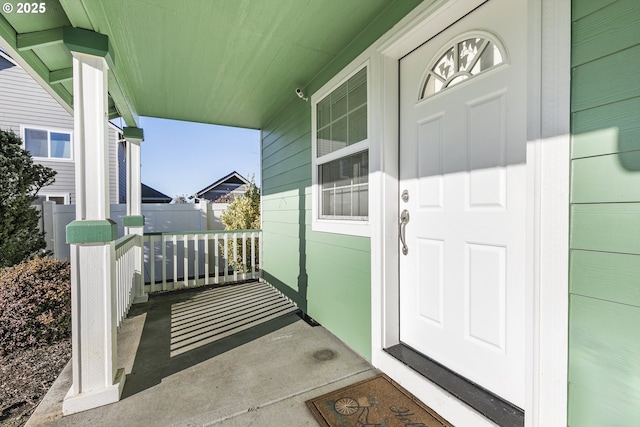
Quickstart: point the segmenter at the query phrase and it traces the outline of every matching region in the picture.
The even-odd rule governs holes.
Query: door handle
[[[400,241],[402,245],[402,251],[403,255],[407,255],[408,249],[405,238],[405,233],[406,225],[409,221],[409,213],[406,209],[402,211],[400,216],[399,229],[399,235]]]

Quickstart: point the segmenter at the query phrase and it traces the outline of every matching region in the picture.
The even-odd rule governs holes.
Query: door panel
[[[410,199],[399,202],[400,211],[407,209],[410,218],[405,228],[408,251],[406,255],[400,252],[400,337],[402,342],[518,406],[524,407],[524,380],[526,188],[526,4],[518,0],[491,0],[400,60],[400,193],[407,189]],[[442,54],[450,44],[461,51],[464,46],[450,41],[471,39],[478,46],[482,34],[504,48],[505,62],[423,99],[419,95],[426,85],[425,78],[434,58],[452,66],[456,63]]]

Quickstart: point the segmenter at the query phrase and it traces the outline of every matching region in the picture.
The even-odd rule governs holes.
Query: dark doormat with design
[[[453,427],[452,425],[423,403],[384,374],[380,374],[376,376],[307,401],[306,404],[322,427],[403,427],[407,426],[422,427]]]

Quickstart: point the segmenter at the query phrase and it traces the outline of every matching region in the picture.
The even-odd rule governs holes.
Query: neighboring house
[[[0,129],[12,131],[21,137],[25,149],[30,152],[35,162],[51,168],[57,171],[54,183],[40,190],[39,201],[47,200],[62,204],[75,204],[75,166],[73,148],[73,115],[64,108],[7,54],[0,50]],[[109,154],[110,202],[115,204],[126,202],[118,196],[126,181],[119,180],[118,153],[120,129],[110,124],[109,129]]]
[[[197,199],[204,199],[216,203],[228,203],[232,202],[234,198],[244,194],[250,184],[250,182],[235,171],[234,171],[229,174],[194,194]]]
[[[141,189],[142,203],[170,203],[172,200],[172,198],[157,190],[144,184],[141,184]]]
[[[0,19],[1,41],[18,53],[18,40],[23,40],[22,59],[60,99],[70,105],[71,92],[49,83],[41,76],[71,64],[63,45],[92,56],[75,58],[100,64],[92,76],[104,78],[112,45],[120,55],[110,72],[117,84],[108,87],[118,111],[136,134],[138,114],[261,129],[263,251],[260,261],[263,278],[293,300],[302,310],[456,426],[512,425],[539,426],[640,426],[640,188],[640,4],[635,0],[429,0],[305,2],[245,2],[240,10],[184,1],[179,8],[127,8],[108,2],[64,2],[57,15],[41,15],[37,21],[13,15],[11,24]],[[118,394],[113,375],[84,397],[76,385],[69,400]],[[83,254],[71,267],[88,275],[98,258]],[[71,23],[102,34],[76,29],[50,30]],[[91,284],[97,295],[105,281],[94,275]],[[107,348],[88,352],[111,356]]]

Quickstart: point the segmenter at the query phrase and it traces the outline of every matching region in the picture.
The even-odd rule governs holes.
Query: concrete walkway
[[[243,426],[318,426],[305,405],[306,400],[375,375],[375,369],[322,327],[312,327],[300,319],[291,306],[267,285],[254,283],[217,288],[201,289],[151,296],[149,302],[133,307],[118,336],[119,364],[127,373],[122,399],[117,403],[65,417],[61,413],[62,401],[71,384],[71,368],[68,364],[26,426]]]

